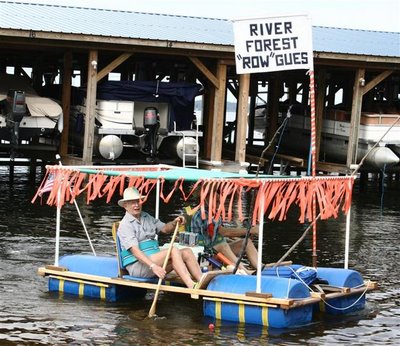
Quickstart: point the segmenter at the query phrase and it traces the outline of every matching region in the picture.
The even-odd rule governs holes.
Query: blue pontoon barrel
[[[205,315],[213,318],[237,322],[263,325],[278,328],[285,328],[308,324],[312,318],[312,305],[305,305],[297,308],[287,309],[283,309],[279,307],[269,307],[265,304],[255,305],[248,305],[241,301],[237,301],[227,302],[221,299],[214,299],[212,300],[204,300],[203,310]],[[271,293],[273,298],[281,298],[298,299],[310,297],[309,289],[298,281],[292,279],[272,277],[262,277],[261,282],[261,293]],[[207,290],[242,294],[256,291],[256,277],[243,275],[221,275],[213,279],[208,286]]]
[[[328,285],[339,288],[355,288],[363,285],[364,281],[359,272],[353,270],[338,268],[333,268],[317,267],[317,275],[319,279],[326,281]],[[323,311],[329,314],[345,314],[360,310],[362,310],[365,306],[365,294],[354,294],[352,295],[345,295],[341,297],[326,300],[326,303],[322,302],[314,307],[316,310]]]
[[[317,277],[324,280],[328,281],[328,284],[333,286],[354,288],[363,284],[363,279],[359,272],[354,270],[339,268],[335,268],[317,267]]]
[[[358,271],[340,268],[330,268],[322,267],[314,268],[295,264],[287,266],[281,266],[264,269],[262,275],[269,277],[291,278],[303,283],[305,287],[314,283],[331,286],[335,290],[339,290],[347,288],[355,288],[361,286],[364,282],[362,277]],[[322,311],[331,314],[344,314],[363,309],[365,305],[365,295],[356,294],[352,295],[344,295],[340,297],[330,299],[328,294],[333,292],[326,287],[326,303],[322,301],[313,308],[317,311]]]
[[[88,275],[94,275],[109,278],[114,278],[118,277],[118,266],[117,257],[85,255],[80,254],[76,255],[66,255],[60,258],[59,265],[74,273],[82,274],[81,277],[73,278],[68,278],[60,276],[49,276],[49,284],[48,282],[49,291],[53,291],[63,293],[75,295],[82,297],[98,298],[110,301],[139,297],[143,297],[147,293],[145,289],[98,282],[89,279]]]

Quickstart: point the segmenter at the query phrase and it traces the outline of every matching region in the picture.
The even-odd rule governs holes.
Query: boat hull
[[[360,162],[363,157],[372,149],[365,160],[365,164],[371,167],[381,169],[385,166],[392,166],[399,163],[399,158],[389,147],[383,146],[378,146],[373,149],[375,142],[365,142],[360,140],[358,144],[357,158],[357,162]],[[348,138],[341,136],[323,133],[321,134],[320,154],[320,160],[325,161],[342,163],[346,162],[348,147]],[[285,152],[290,152],[291,155],[296,154],[300,156],[309,151],[310,132],[308,130],[293,128],[288,128],[285,132],[281,146],[281,150]]]

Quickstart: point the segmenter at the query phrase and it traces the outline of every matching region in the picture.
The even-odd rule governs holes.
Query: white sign
[[[235,20],[233,22],[235,49],[236,70],[237,74],[256,73],[286,70],[303,69],[313,69],[312,27],[310,18],[306,15],[297,15],[295,16]]]

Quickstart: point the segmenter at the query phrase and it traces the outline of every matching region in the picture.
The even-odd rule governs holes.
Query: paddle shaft
[[[175,228],[166,256],[164,260],[163,267],[164,271],[166,269],[171,252],[175,241],[176,236],[178,232],[180,222],[178,221]],[[155,315],[156,305],[160,289],[161,284],[163,279],[159,278],[156,290],[154,295],[154,299],[150,309],[149,312],[148,317],[152,317]]]

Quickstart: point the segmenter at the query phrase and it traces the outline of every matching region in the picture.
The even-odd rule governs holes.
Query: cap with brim
[[[123,194],[123,198],[118,201],[118,205],[122,207],[123,207],[124,202],[135,200],[143,200],[144,198],[139,192],[136,188],[130,187],[125,189]]]

